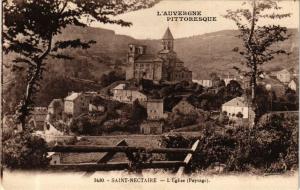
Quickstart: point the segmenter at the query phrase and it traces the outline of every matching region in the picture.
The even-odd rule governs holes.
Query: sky
[[[133,23],[130,27],[122,27],[117,25],[97,23],[92,23],[91,26],[114,30],[117,34],[128,35],[137,39],[160,39],[168,26],[170,27],[174,38],[180,38],[223,30],[230,29],[237,29],[233,21],[224,18],[221,16],[226,14],[226,10],[230,9],[234,10],[240,8],[242,4],[243,0],[184,0],[164,0],[152,7],[152,8],[140,10],[120,15],[116,17]],[[157,16],[157,11],[201,11],[203,17],[216,17],[216,21],[209,22],[189,21],[179,21],[175,22],[167,21],[166,16]],[[289,28],[299,28],[299,0],[283,0],[278,5],[282,7],[282,13],[292,13],[292,17],[280,20],[276,20],[276,23]],[[272,23],[272,20],[265,20],[260,24]]]

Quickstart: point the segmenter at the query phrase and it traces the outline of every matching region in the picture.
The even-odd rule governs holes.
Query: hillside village
[[[192,73],[179,58],[174,50],[175,43],[174,38],[168,27],[161,41],[161,49],[157,54],[147,53],[147,46],[139,44],[128,44],[127,64],[123,69],[126,74],[124,80],[113,81],[104,88],[94,91],[86,91],[70,92],[64,99],[53,99],[47,107],[34,107],[29,122],[37,133],[46,137],[70,135],[96,135],[119,134],[159,134],[178,131],[196,131],[201,125],[230,126],[253,126],[255,114],[251,107],[247,93],[249,86],[249,81],[238,74],[223,74],[211,73],[210,77],[194,79]],[[284,69],[276,72],[266,72],[262,74],[258,82],[263,91],[262,101],[267,103],[264,112],[298,110],[298,75],[292,70]],[[9,123],[10,118],[6,116],[4,121]]]
[[[43,135],[51,140],[54,136],[75,135],[142,134],[160,134],[179,131],[196,131],[205,125],[211,125],[216,127],[229,126],[241,126],[252,127],[254,122],[254,112],[251,107],[247,93],[249,86],[249,81],[236,73],[221,74],[211,73],[210,77],[200,78],[193,78],[192,71],[185,67],[184,63],[174,50],[175,45],[173,36],[169,27],[161,39],[161,50],[156,54],[148,53],[146,45],[138,44],[128,44],[127,64],[125,68],[125,80],[114,81],[98,91],[83,91],[71,92],[62,99],[53,99],[47,107],[34,107],[29,122],[37,133]],[[291,70],[284,69],[276,72],[266,72],[262,74],[258,83],[261,88],[262,101],[264,105],[262,114],[274,111],[292,111],[298,109],[298,74]],[[5,122],[9,122],[9,117],[5,117]]]

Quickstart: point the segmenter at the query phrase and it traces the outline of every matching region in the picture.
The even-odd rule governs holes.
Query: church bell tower
[[[168,27],[162,39],[162,42],[163,50],[172,51],[173,51],[174,43],[174,39],[170,30],[169,27]]]

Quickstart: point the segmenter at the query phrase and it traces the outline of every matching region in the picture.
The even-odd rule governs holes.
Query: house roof
[[[223,104],[223,106],[233,106],[240,107],[244,107],[248,106],[248,102],[246,101],[244,97],[237,97]]]
[[[164,54],[170,53],[172,51],[170,50],[164,49],[160,51],[159,52],[159,53]]]
[[[283,69],[279,71],[276,73],[281,73],[290,74],[290,73],[287,69]]]
[[[59,99],[53,99],[50,103],[48,107],[54,107],[55,103],[56,105],[59,104],[63,104],[63,100]]]
[[[32,113],[32,114],[39,115],[45,115],[43,114],[47,115],[47,107],[34,107]]]
[[[181,98],[183,99],[179,101],[174,107],[176,107],[182,105],[186,105],[194,107],[196,107],[190,103],[186,98],[185,96],[184,98]]]
[[[165,32],[162,39],[167,40],[173,40],[174,39],[172,34],[169,28],[170,27],[168,27]]]
[[[258,79],[258,81],[256,82],[263,84],[271,84],[273,86],[284,86],[281,82],[276,79],[269,77],[271,78]]]
[[[152,103],[153,102],[158,102],[159,103],[164,102],[164,99],[150,99],[146,102]]]
[[[181,63],[183,63],[183,61],[176,57],[176,62]]]
[[[162,127],[163,126],[163,122],[159,121],[153,121],[147,120],[149,121],[145,121],[140,125],[145,126],[146,125],[148,127]]]
[[[192,79],[192,82],[197,83],[199,83],[203,81],[212,81],[212,79],[207,78],[203,78],[201,79]]]
[[[299,81],[298,80],[294,78],[295,79],[292,79],[289,83],[289,84],[293,82],[297,85],[299,84]]]
[[[112,89],[117,90],[121,90],[125,89],[126,84],[122,83],[120,84],[119,84],[115,87]]]
[[[72,101],[79,97],[82,93],[78,93],[74,92],[73,93],[65,98],[66,101]]]

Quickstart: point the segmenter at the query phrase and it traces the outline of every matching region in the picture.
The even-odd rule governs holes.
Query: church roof
[[[174,39],[172,34],[169,28],[170,27],[168,27],[162,39],[171,40],[173,40]]]
[[[136,58],[135,62],[148,62],[159,61],[159,59],[156,55],[150,54],[142,54],[144,55],[140,55]]]
[[[176,62],[184,63],[183,62],[183,61],[176,57]]]

